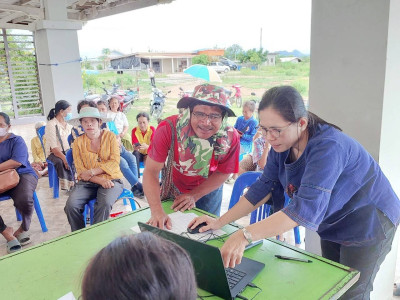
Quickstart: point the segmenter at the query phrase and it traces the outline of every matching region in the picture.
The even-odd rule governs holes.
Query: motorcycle
[[[166,95],[170,93],[172,91],[169,91],[165,94],[159,89],[155,87],[152,88],[152,93],[150,101],[150,115],[156,120],[157,120],[161,117],[163,108],[165,103]]]
[[[122,90],[118,90],[119,86],[119,85],[115,83],[112,85],[112,89],[111,91],[106,89],[104,81],[103,83],[103,89],[105,93],[101,96],[101,100],[103,100],[108,101],[111,96],[115,96],[119,99],[120,105],[120,111],[124,112],[125,113],[129,110],[134,102],[134,100],[138,100],[138,93],[131,89],[129,89],[126,91]]]
[[[191,97],[193,93],[192,91],[184,91],[182,87],[179,87],[180,92],[179,93],[180,100],[182,98],[188,97]]]
[[[93,94],[93,93],[90,89],[89,91],[84,93],[84,99],[90,101],[95,101],[93,102],[97,103],[97,101],[101,99],[101,95],[99,94]]]

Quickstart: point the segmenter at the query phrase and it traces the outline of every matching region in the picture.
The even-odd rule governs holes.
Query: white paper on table
[[[137,226],[134,226],[130,228],[133,232],[138,233],[142,232],[141,231],[139,225],[135,225]]]
[[[171,219],[172,226],[171,230],[165,229],[181,236],[183,232],[183,236],[196,240],[203,241],[217,238],[226,234],[226,232],[222,230],[217,230],[204,232],[195,234],[191,234],[187,232],[188,224],[195,218],[199,216],[193,213],[183,213],[179,211],[169,214],[169,216]],[[137,233],[141,233],[139,226],[137,225],[130,228],[133,232]]]
[[[70,292],[69,293],[65,295],[58,299],[59,300],[76,300],[76,299],[73,294],[74,293]]]
[[[195,218],[199,216],[194,213],[183,213],[179,211],[169,214],[172,222],[172,227],[170,231],[179,235],[182,235],[184,232],[183,236],[196,240],[203,241],[217,238],[226,234],[226,232],[220,229],[216,230],[193,234],[188,233],[187,230],[189,223]]]

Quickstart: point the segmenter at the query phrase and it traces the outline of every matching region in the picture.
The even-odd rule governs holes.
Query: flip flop
[[[7,243],[7,253],[10,253],[8,254],[21,250],[22,248],[18,240],[16,239],[14,239],[8,242]]]
[[[24,231],[17,236],[16,237],[18,240],[21,246],[27,245],[27,244],[31,243],[31,240],[28,232],[26,231]]]

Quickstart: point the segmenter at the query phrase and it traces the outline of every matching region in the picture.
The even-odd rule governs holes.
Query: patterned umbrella
[[[191,75],[191,76],[213,82],[223,82],[218,74],[214,69],[204,65],[196,64],[195,64],[184,70],[184,73]]]

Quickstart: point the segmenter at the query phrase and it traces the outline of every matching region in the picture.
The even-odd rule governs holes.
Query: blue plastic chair
[[[144,168],[145,166],[144,167],[144,162],[140,162],[139,165],[139,170],[138,170],[141,177],[143,177]]]
[[[126,199],[129,199],[132,211],[136,210],[136,206],[133,193],[129,190],[124,188],[122,192],[117,199],[118,200],[123,199],[123,204],[127,206],[127,202]],[[90,218],[90,222],[91,226],[93,224],[94,216],[94,206],[97,199],[91,199],[85,206],[85,208],[83,214],[84,220],[86,225],[87,214],[89,209]],[[71,170],[72,173],[74,169],[73,166],[73,154],[72,149],[69,149],[66,154],[66,159]]]
[[[73,138],[71,133],[67,138],[68,143],[71,148],[72,146],[71,145],[73,141]]]
[[[46,159],[48,166],[49,187],[54,189],[53,190],[53,198],[59,198],[59,179],[55,168],[53,163],[49,160]],[[38,134],[45,156],[47,156],[46,151],[45,153],[45,148],[43,140],[43,137],[45,133],[45,126],[42,126],[37,130]]]
[[[48,231],[40,205],[37,196],[36,192],[35,190],[33,194],[34,206],[35,210],[39,220],[41,226],[42,232],[46,232]],[[5,195],[0,197],[0,201],[8,200],[12,198],[7,195]],[[17,209],[15,209],[16,211],[17,220],[21,222],[22,218]]]
[[[231,197],[229,205],[230,210],[239,200],[243,193],[244,189],[251,186],[259,177],[263,173],[259,172],[251,171],[252,172],[247,172],[240,175],[236,180],[233,188]],[[270,215],[271,206],[267,204],[262,204],[258,209],[253,211],[250,218],[250,224],[252,224],[262,220],[266,218]],[[301,244],[300,234],[298,226],[294,228],[295,244]],[[285,202],[284,206],[288,205],[291,199],[285,194]]]

